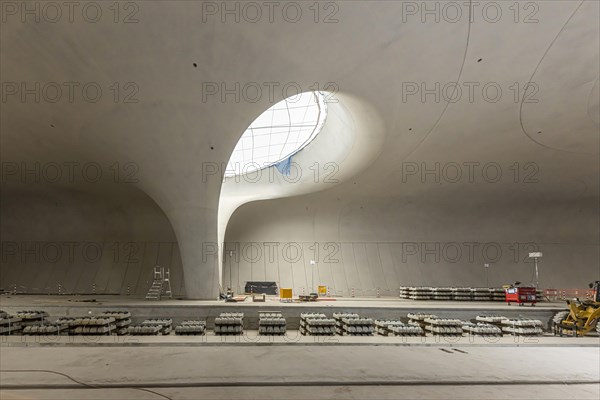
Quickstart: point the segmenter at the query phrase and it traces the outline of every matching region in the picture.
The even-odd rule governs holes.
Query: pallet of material
[[[206,330],[206,321],[196,320],[188,320],[180,322],[182,323],[175,327],[175,335],[204,335]]]
[[[21,325],[24,327],[30,325],[37,325],[45,321],[45,318],[48,317],[48,313],[44,311],[40,310],[24,310],[20,311],[17,311],[14,316],[21,319]]]
[[[429,325],[438,326],[462,326],[463,322],[462,320],[456,319],[444,318],[430,317],[424,319],[424,322]]]
[[[420,325],[416,323],[409,323],[407,324],[401,321],[397,320],[375,320],[375,325],[377,333],[383,336],[421,336],[424,332]]]
[[[131,313],[128,311],[112,311],[108,310],[110,311],[105,311],[99,314],[97,317],[111,317],[115,319],[115,324],[117,328],[115,333],[118,335],[127,335],[127,327],[132,324],[131,317]]]
[[[463,331],[462,326],[464,322],[458,319],[442,318],[433,318],[425,318],[423,322],[425,323],[425,330],[430,332],[435,335],[448,335],[457,336],[462,335]]]
[[[399,297],[404,299],[408,299],[410,295],[410,288],[406,286],[403,286],[399,288]]]
[[[161,331],[159,332],[163,335],[168,335],[171,333],[172,327],[172,319],[168,318],[163,318],[165,319],[147,319],[142,322],[141,325],[149,325],[154,326],[156,325],[161,326]]]
[[[264,335],[281,335],[285,334],[286,330],[286,321],[281,312],[259,312],[259,334]]]
[[[402,321],[398,320],[376,320],[374,324],[375,326],[375,333],[382,336],[389,336],[390,332],[389,331],[389,327],[396,326],[403,326],[404,324]]]
[[[330,336],[335,334],[335,328],[336,320],[332,318],[327,318],[325,314],[321,313],[301,313],[300,326],[300,332],[302,335],[325,336]]]
[[[76,320],[80,319],[79,318],[75,317],[70,317],[62,316],[64,317],[59,317],[54,323],[55,325],[59,325],[66,326],[67,328],[67,333],[72,334],[75,329],[77,327]]]
[[[492,301],[505,301],[506,295],[505,290],[502,288],[492,288],[491,291],[491,297]]]
[[[490,323],[480,322],[474,323],[470,322],[466,322],[462,327],[463,331],[468,334],[474,336],[502,336],[502,331],[500,327],[496,325]]]
[[[472,293],[471,288],[467,288],[463,287],[461,288],[452,288],[452,300],[459,301],[471,301],[472,299]]]
[[[10,335],[20,333],[22,329],[21,319],[15,316],[11,316],[7,313],[3,311],[0,311],[0,335]]]
[[[48,325],[30,325],[23,328],[23,335],[42,335],[67,333],[69,328],[68,325],[63,325],[52,324]]]
[[[452,296],[452,288],[446,287],[442,287],[440,288],[432,288],[431,295],[431,299],[436,300],[451,300]]]
[[[477,315],[475,319],[477,322],[488,323],[492,324],[499,325],[501,324],[503,320],[507,319],[506,317],[498,315],[488,314],[483,314],[481,315]]]
[[[430,287],[411,287],[409,290],[409,298],[413,300],[430,300],[431,298],[432,292],[432,288]]]
[[[472,288],[472,300],[477,301],[490,301],[492,296],[492,291],[488,288]]]
[[[215,318],[214,334],[218,335],[241,335],[243,332],[243,313],[221,313],[219,317]]]
[[[148,324],[144,325],[131,325],[127,327],[127,334],[132,336],[141,335],[159,335],[163,329],[162,325],[151,325]]]
[[[104,317],[100,318],[94,317],[82,317],[71,320],[66,324],[70,329],[70,333],[76,335],[98,335],[111,334],[115,329],[116,331],[115,319],[111,317]]]
[[[410,321],[418,322],[422,322],[426,319],[431,318],[437,318],[437,316],[433,314],[417,312],[415,313],[408,313],[407,316],[408,317]]]
[[[444,336],[461,336],[463,332],[462,327],[452,326],[440,326],[426,325],[425,329],[435,335]]]
[[[0,326],[0,335],[10,335],[20,333],[23,327],[22,327],[19,322],[14,324],[8,325],[4,325]]]
[[[502,331],[513,335],[534,336],[543,334],[543,330],[542,328],[543,324],[540,320],[525,318],[519,318],[511,319],[507,318],[502,321]]]
[[[350,336],[372,336],[374,330],[374,326],[372,318],[364,318],[346,317],[341,319],[341,324],[336,325],[336,331],[339,335]]]
[[[507,326],[503,326],[501,331],[517,336],[538,336],[543,334],[543,330],[539,327],[519,327]]]
[[[109,325],[95,326],[91,325],[85,326],[77,326],[72,332],[73,334],[78,335],[107,335],[112,333],[116,328],[115,324]]]

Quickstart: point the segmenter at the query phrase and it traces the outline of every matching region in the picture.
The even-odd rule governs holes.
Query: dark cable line
[[[130,385],[120,384],[114,386],[110,384],[89,384],[79,381],[65,373],[49,370],[39,369],[41,370],[31,370],[28,369],[24,370],[0,370],[1,373],[12,372],[39,373],[39,372],[55,374],[64,377],[77,384],[89,389],[110,389],[117,388],[138,390],[148,392],[169,400],[174,400],[171,398],[162,394],[143,387],[137,387],[137,385]],[[2,388],[6,390],[12,388],[13,390],[21,387],[25,389],[32,388],[60,389],[61,387],[66,389],[74,387],[71,385],[54,385],[50,384],[44,385],[10,385],[2,384]]]

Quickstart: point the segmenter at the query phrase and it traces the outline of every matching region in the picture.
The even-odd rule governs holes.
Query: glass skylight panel
[[[288,158],[302,149],[318,134],[324,124],[327,112],[323,94],[319,92],[306,92],[283,100],[262,113],[248,128],[241,137],[230,158],[225,175],[231,176],[253,172],[259,169],[268,167]]]

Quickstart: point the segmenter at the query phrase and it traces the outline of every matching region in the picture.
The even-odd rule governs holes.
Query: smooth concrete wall
[[[475,206],[467,204],[451,206],[432,203],[411,204],[363,198],[335,209],[323,201],[317,204],[310,195],[300,198],[252,203],[241,207],[232,217],[226,238],[223,282],[240,292],[248,280],[276,281],[282,287],[292,287],[297,294],[325,284],[333,295],[350,296],[354,292],[356,296],[397,296],[399,286],[457,286],[496,287],[517,281],[532,283],[535,265],[527,258],[530,251],[543,251],[543,257],[539,264],[539,281],[542,288],[585,288],[590,281],[600,278],[598,233],[597,229],[598,211],[593,199],[577,203],[545,205],[530,204]],[[315,268],[310,265],[310,260],[318,261]],[[485,263],[491,264],[486,277]]]
[[[196,299],[214,299],[218,292],[218,256],[204,253],[202,244],[220,242],[217,217],[223,172],[219,166],[225,165],[242,133],[260,113],[285,97],[288,83],[306,90],[316,87],[326,90],[332,82],[342,93],[360,98],[381,116],[385,138],[381,154],[355,179],[340,184],[334,195],[315,196],[307,203],[279,203],[269,211],[281,215],[277,230],[266,225],[264,235],[253,232],[259,226],[249,226],[232,240],[256,240],[264,236],[270,240],[362,242],[410,241],[416,232],[422,241],[453,240],[452,227],[464,226],[472,231],[457,237],[485,241],[501,228],[509,242],[522,225],[506,226],[503,215],[474,212],[466,224],[451,214],[447,220],[431,206],[417,209],[424,218],[414,218],[411,212],[393,211],[411,198],[420,204],[425,200],[450,198],[436,183],[426,191],[418,182],[401,183],[403,162],[494,162],[506,167],[534,162],[543,178],[526,193],[518,188],[484,183],[456,186],[461,195],[447,201],[477,200],[473,207],[491,207],[505,200],[517,206],[527,196],[531,204],[553,198],[559,214],[571,209],[567,203],[598,194],[598,104],[595,98],[599,69],[598,2],[547,1],[534,17],[537,23],[516,23],[508,2],[496,2],[504,7],[500,21],[486,22],[479,6],[476,15],[464,12],[458,21],[441,21],[433,16],[403,15],[405,2],[377,1],[342,2],[332,21],[322,21],[329,10],[320,13],[321,23],[316,23],[310,2],[297,2],[303,9],[301,21],[291,22],[280,14],[271,22],[266,7],[258,23],[205,14],[205,2],[142,2],[134,23],[115,23],[111,11],[104,10],[101,22],[71,21],[64,12],[60,21],[22,21],[17,11],[0,25],[1,66],[5,97],[0,108],[0,159],[9,165],[24,163],[28,170],[36,163],[94,162],[103,165],[136,165],[136,186],[152,198],[168,218],[178,242],[185,275],[186,297]],[[263,90],[259,99],[246,97],[242,88],[230,96],[230,88],[258,84]],[[104,95],[96,103],[81,92],[90,82],[101,86]],[[43,240],[54,240],[55,221],[47,220],[51,225],[36,224]],[[462,97],[436,89],[433,96],[424,93],[437,85],[451,89],[461,82]],[[503,89],[501,99],[491,99],[481,90],[489,85]],[[52,82],[63,88],[59,101],[47,97]],[[477,216],[492,220],[499,228],[480,229]],[[548,242],[581,243],[560,233]],[[534,233],[563,229],[561,225],[542,224]],[[527,81],[540,88],[532,98],[524,94]],[[77,82],[76,99],[71,100],[65,83]],[[370,221],[357,210],[381,209]],[[388,234],[392,220],[405,235]],[[219,93],[207,96],[206,83],[219,87]],[[477,85],[475,99],[468,95],[469,82]],[[93,240],[114,241],[110,234],[93,236]],[[325,221],[319,224],[304,220],[306,216]],[[73,215],[73,220],[87,225],[87,219]],[[273,97],[267,92],[273,82],[277,85]],[[365,196],[383,200],[362,203]],[[79,182],[77,190],[85,190],[87,182]],[[412,96],[406,85],[420,90]],[[597,222],[595,212],[584,216]],[[583,257],[586,265],[598,258]],[[302,205],[290,213],[289,204]],[[85,225],[72,232],[86,233]],[[448,223],[430,221],[428,215]],[[555,218],[548,211],[541,218]]]
[[[17,292],[58,294],[60,285],[60,293],[115,294],[144,296],[152,281],[153,266],[158,265],[170,268],[173,294],[177,296],[184,295],[181,257],[177,243],[168,219],[150,198],[138,189],[131,187],[120,188],[118,193],[104,194],[102,190],[94,192],[77,191],[49,185],[25,190],[4,185],[1,198],[1,226],[2,246],[0,269],[0,287],[7,291],[13,291],[16,285]]]

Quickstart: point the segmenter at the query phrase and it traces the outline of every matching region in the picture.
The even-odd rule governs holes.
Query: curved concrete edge
[[[382,118],[374,108],[361,98],[345,93],[339,93],[332,97],[328,103],[328,115],[322,130],[311,143],[293,156],[290,176],[283,176],[274,166],[244,175],[226,178],[223,183],[219,203],[218,220],[219,268],[219,283],[222,283],[223,246],[228,223],[235,210],[244,204],[255,201],[296,196],[326,190],[348,180],[374,162],[382,150],[385,138],[385,131]]]

